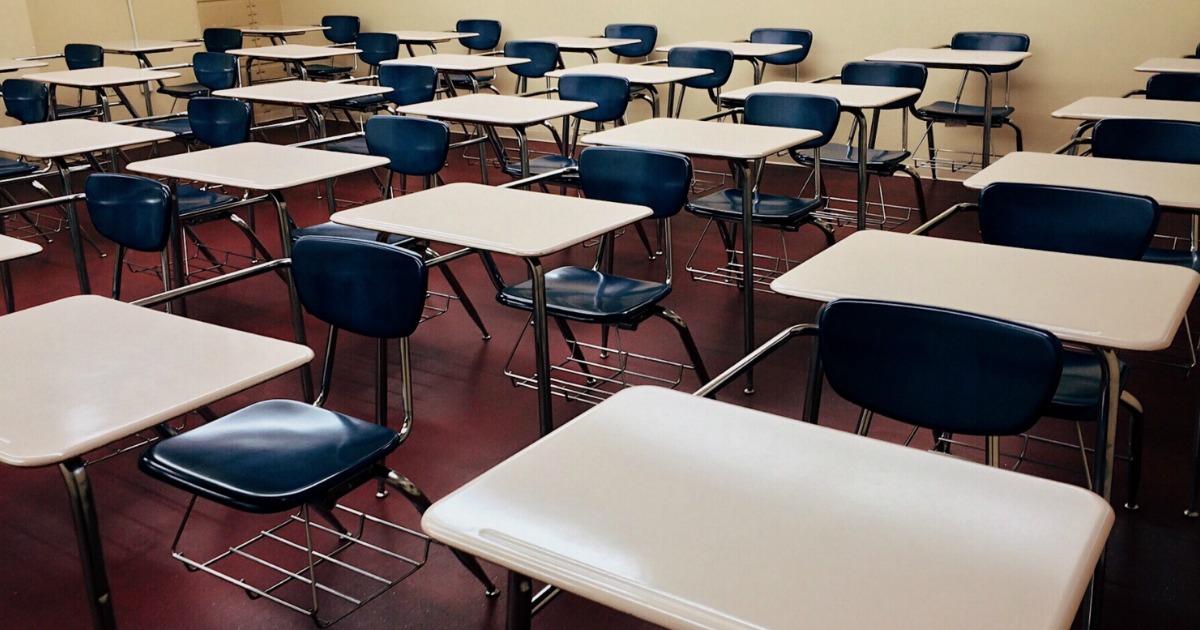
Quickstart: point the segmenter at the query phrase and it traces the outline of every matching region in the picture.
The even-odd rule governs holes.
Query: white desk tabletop
[[[386,158],[254,142],[237,144],[129,163],[127,169],[131,172],[267,191],[280,190],[374,168],[389,163]]]
[[[142,53],[163,52],[183,48],[190,48],[202,46],[202,42],[196,41],[154,40],[144,39],[140,40],[118,40],[102,42],[98,44],[107,52],[118,53]]]
[[[1113,522],[1113,511],[1100,497],[1081,488],[925,452],[661,388],[639,387],[623,390],[436,503],[422,518],[422,528],[437,540],[601,603],[670,628],[1066,628],[1071,622]]]
[[[36,243],[4,235],[0,235],[0,261],[5,261],[12,260],[36,254],[42,251],[42,247]]]
[[[47,62],[34,60],[22,60],[7,58],[0,58],[0,73],[4,73],[13,72],[19,70],[40,67],[48,66]]]
[[[780,294],[826,302],[845,297],[909,302],[972,312],[1040,327],[1065,340],[1124,350],[1156,350],[1168,347],[1200,282],[1200,274],[1175,266],[1074,255],[880,231],[858,231],[776,279],[770,287]]]
[[[805,83],[782,81],[775,81],[721,93],[722,100],[743,101],[750,95],[760,93],[777,93],[828,96],[837,98],[844,107],[863,109],[878,108],[921,93],[919,89],[911,88],[853,85],[845,85],[837,83]]]
[[[28,74],[23,78],[51,84],[73,87],[90,88],[112,87],[136,84],[180,77],[179,73],[171,71],[145,70],[118,66],[103,66],[92,68]]]
[[[28,125],[0,128],[0,151],[42,159],[49,159],[168,139],[175,136],[173,132],[81,119],[66,119]]]
[[[260,102],[309,105],[321,104],[391,92],[393,88],[361,84],[350,84],[293,80],[258,84],[236,88],[220,90],[213,93],[214,96]]]
[[[1058,118],[1091,121],[1096,121],[1108,118],[1158,119],[1191,122],[1200,122],[1200,103],[1195,102],[1132,98],[1092,96],[1082,98],[1052,113],[1053,117]]]
[[[1032,55],[1026,51],[997,51],[942,48],[898,48],[867,56],[866,61],[879,61],[916,63],[932,67],[957,68],[972,66],[1006,66],[1022,61]]]
[[[521,127],[540,123],[544,121],[595,108],[597,104],[585,101],[573,101],[488,94],[468,94],[461,96],[415,104],[397,108],[397,112],[408,115],[417,115],[443,120]]]
[[[546,76],[553,78],[559,78],[569,75],[602,75],[623,77],[635,85],[663,84],[711,74],[711,70],[703,68],[673,67],[662,65],[650,65],[607,63],[598,63],[547,72]]]
[[[1162,73],[1184,73],[1193,74],[1200,73],[1200,59],[1170,57],[1168,58],[1153,58],[1145,61],[1135,67],[1135,71],[1141,72]]]
[[[440,43],[453,40],[477,36],[479,33],[468,32],[464,32],[405,30],[398,30],[396,31],[383,31],[396,35],[401,43]]]
[[[638,43],[639,39],[593,37],[559,36],[549,36],[531,38],[527,41],[539,41],[555,43],[561,51],[570,52],[598,51],[624,45]]]
[[[655,51],[662,52],[669,52],[672,47],[687,47],[710,48],[728,50],[737,58],[756,58],[789,52],[801,49],[805,46],[798,44],[782,44],[743,42],[711,41],[694,41],[685,43],[659,46]]]
[[[0,461],[17,466],[39,466],[55,464],[240,391],[309,362],[314,354],[308,347],[201,322],[96,296],[74,296],[0,317],[0,344],[10,356],[22,359],[0,362],[0,404],[6,411],[0,418]]]
[[[526,58],[459,54],[447,53],[437,53],[428,55],[384,61],[381,65],[420,65],[434,67],[441,71],[475,72],[500,68],[531,61]]]
[[[1114,159],[1027,152],[1012,152],[963,182],[969,188],[981,189],[994,182],[1010,182],[1080,187],[1143,195],[1154,198],[1162,206],[1200,211],[1200,165]]]
[[[333,56],[355,54],[360,53],[360,49],[349,47],[340,47],[336,48],[321,46],[294,44],[283,44],[279,45],[250,48],[229,49],[228,53],[239,56],[267,59],[303,61],[308,60],[326,58]]]
[[[645,207],[469,183],[454,183],[334,213],[333,222],[378,231],[404,235],[520,257],[545,256],[650,216],[652,211]]]
[[[580,141],[589,144],[670,151],[699,156],[747,160],[766,157],[820,136],[818,132],[810,130],[666,118],[655,118],[583,136]]]
[[[249,26],[233,27],[241,30],[244,34],[251,35],[294,35],[309,32],[328,30],[331,27],[319,25],[257,25],[255,26]]]

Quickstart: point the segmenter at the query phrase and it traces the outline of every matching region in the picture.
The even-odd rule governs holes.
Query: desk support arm
[[[960,203],[950,208],[931,219],[911,232],[912,235],[926,235],[931,231],[960,211],[978,211],[978,205],[974,203]]]
[[[793,337],[815,335],[818,331],[816,324],[798,324],[790,327],[780,332],[767,342],[760,346],[692,394],[696,396],[715,398],[716,392],[720,390],[771,354],[790,341]]]

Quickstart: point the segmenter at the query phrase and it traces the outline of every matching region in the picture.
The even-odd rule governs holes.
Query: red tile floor
[[[537,437],[535,393],[513,387],[501,372],[525,315],[499,306],[476,258],[456,262],[458,275],[479,308],[494,338],[484,342],[459,306],[421,326],[412,341],[417,421],[411,437],[388,461],[437,499],[531,442]],[[1119,509],[1110,544],[1103,627],[1194,627],[1200,608],[1200,523],[1181,516],[1190,477],[1190,448],[1198,386],[1181,371],[1137,358],[1130,387],[1147,408],[1146,461],[1140,512]],[[97,464],[91,469],[118,622],[126,628],[307,628],[310,620],[268,602],[250,600],[235,587],[186,570],[169,556],[170,544],[188,497],[141,474],[131,453]],[[0,617],[8,628],[71,628],[89,625],[67,500],[58,470],[0,468]],[[341,628],[498,628],[503,626],[503,598],[490,601],[446,549],[435,546],[424,569],[341,622]],[[734,289],[691,281],[682,266],[704,223],[684,213],[675,222],[676,289],[666,302],[689,322],[709,369],[716,374],[740,357],[741,306]],[[283,285],[270,274],[190,300],[191,317],[283,338],[290,336]],[[729,387],[721,399],[796,417],[802,397],[808,349],[800,343],[760,368],[754,397]],[[77,291],[65,234],[59,234],[41,255],[13,263],[19,309],[70,295]],[[341,344],[329,407],[363,418],[372,417],[372,343],[346,335]],[[535,621],[542,628],[642,627],[646,624],[568,594],[556,600]],[[760,341],[791,323],[812,321],[817,304],[760,293],[757,323]],[[232,543],[230,532],[247,523],[248,516],[204,505],[191,531],[199,539]],[[669,357],[684,357],[675,335],[660,321],[621,336],[629,348]],[[300,397],[296,376],[287,375],[213,406],[221,414],[266,397]],[[1076,452],[1034,447],[1057,467],[1025,464],[1023,472],[1084,483]],[[291,211],[302,226],[326,219],[325,205],[310,186],[286,192]],[[632,275],[659,273],[631,233],[618,241],[619,271]],[[350,502],[414,527],[418,518],[407,503],[395,497],[379,503],[366,491]],[[926,182],[932,213],[972,196],[955,183]],[[828,393],[821,422],[851,430],[856,412]],[[795,168],[771,167],[764,189],[795,192],[803,177]],[[211,222],[200,229],[208,241],[242,252],[243,242],[230,226]],[[823,241],[811,227],[787,236],[792,254],[804,258],[819,250]],[[337,196],[364,200],[374,193],[369,176],[359,175],[340,180]],[[159,282],[151,273],[127,274],[124,300],[155,293]],[[112,263],[89,251],[88,263],[97,292],[108,290]],[[478,170],[455,154],[444,174],[447,181],[476,181]],[[896,423],[880,419],[872,437],[901,442],[908,430]],[[575,248],[544,262],[589,265],[594,249]],[[583,404],[555,399],[555,417],[563,423],[586,408]],[[972,238],[970,216],[947,225],[946,236]],[[886,182],[891,197],[904,201],[910,196],[908,180]],[[310,343],[320,351],[326,335],[324,327],[309,319]],[[852,191],[852,177],[829,174],[835,192]],[[526,273],[520,261],[497,259],[512,279]],[[392,371],[393,409],[399,404],[400,381]],[[720,256],[714,240],[701,249],[705,259]],[[1071,435],[1065,423],[1048,421],[1048,431]],[[487,564],[495,582],[504,585],[503,571]],[[687,373],[680,389],[695,389],[695,377]],[[757,241],[766,248],[776,237],[763,231]],[[273,224],[271,212],[263,208],[258,221]],[[133,257],[135,261],[153,265],[156,256]],[[1117,501],[1125,497],[1124,483],[1116,482]],[[432,284],[444,289],[443,281],[434,274]],[[916,227],[915,218],[899,229]]]

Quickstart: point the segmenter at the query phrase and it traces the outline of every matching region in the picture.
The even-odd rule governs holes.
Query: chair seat
[[[144,124],[143,127],[174,133],[179,136],[190,136],[192,133],[190,122],[187,117],[180,117],[171,119],[149,122]]]
[[[165,85],[155,90],[159,93],[177,98],[186,99],[208,96],[210,92],[209,88],[198,82],[175,85]]]
[[[330,222],[292,229],[293,242],[304,236],[328,236],[370,241],[378,241],[378,232],[362,228]],[[384,242],[391,245],[406,245],[415,241],[414,237],[402,235],[389,234]]]
[[[565,168],[574,167],[578,165],[575,159],[557,155],[546,155],[532,159],[529,163],[529,175],[534,176]],[[517,179],[522,177],[520,162],[509,162],[504,165],[503,172]],[[561,175],[553,181],[557,182],[577,182],[579,177],[577,172]]]
[[[338,66],[323,64],[316,64],[312,65],[307,65],[305,68],[309,77],[318,77],[323,78],[335,76],[347,75],[353,70],[353,66]]]
[[[231,195],[219,193],[195,187],[181,185],[176,188],[179,215],[181,219],[194,219],[203,214],[211,212],[225,205],[238,201],[238,197]],[[213,218],[218,218],[220,213],[213,213]]]
[[[635,323],[652,316],[654,307],[671,292],[671,286],[663,283],[626,278],[579,267],[563,267],[546,272],[545,279],[548,316],[590,323]],[[501,304],[527,311],[533,309],[531,280],[502,289],[496,296]]]
[[[911,152],[900,150],[866,149],[866,162],[868,170],[877,172],[884,171],[890,174],[900,169],[911,156]],[[843,144],[830,143],[821,148],[821,165],[835,168],[858,169],[858,148]],[[814,160],[811,151],[795,152],[796,160],[803,164],[811,164]]]
[[[1063,367],[1058,386],[1046,414],[1051,416],[1076,421],[1096,420],[1102,387],[1100,359],[1092,352],[1076,351],[1064,351],[1063,356]],[[1124,389],[1129,373],[1129,366],[1123,362],[1119,362],[1121,388]]]
[[[1141,261],[1180,266],[1190,268],[1200,273],[1200,254],[1187,250],[1183,250],[1156,248],[1149,248],[1143,256]]]
[[[353,138],[340,141],[326,145],[326,149],[331,151],[361,155],[369,155],[368,147],[365,136],[360,136]]]
[[[373,111],[385,108],[389,101],[382,95],[372,95],[331,103],[331,107],[356,110],[369,111]]]
[[[753,221],[760,224],[787,229],[796,229],[811,218],[812,212],[823,207],[823,200],[799,198],[762,193],[758,193],[754,204]],[[743,214],[743,201],[742,192],[737,189],[726,189],[693,201],[687,205],[687,209],[696,215],[734,221],[742,220]]]
[[[55,117],[57,120],[92,117],[98,117],[102,115],[102,108],[98,105],[87,105],[83,106],[62,106],[55,110]]]
[[[984,118],[984,110],[982,106],[960,104],[956,106],[952,101],[938,101],[917,109],[923,118],[929,118],[941,121],[953,121],[966,123],[971,122],[981,123]],[[992,124],[998,125],[1012,116],[1015,111],[1014,107],[998,107],[992,106]]]
[[[362,474],[399,445],[399,435],[391,429],[295,401],[269,400],[254,404],[215,421],[154,444],[139,459],[139,467],[149,475],[204,498],[238,509],[255,513],[269,513],[289,510],[322,497],[330,491]]]
[[[36,165],[21,161],[7,158],[0,158],[0,177],[5,177],[19,175],[36,171],[38,168]]]
[[[448,74],[447,76],[451,84],[457,88],[462,88],[471,89],[473,85],[471,78],[466,74]],[[480,89],[491,85],[495,78],[495,74],[485,75],[479,75],[474,75],[476,84]]]

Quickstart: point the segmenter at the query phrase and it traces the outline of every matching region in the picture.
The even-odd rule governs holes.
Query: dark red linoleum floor
[[[501,372],[525,316],[495,304],[491,287],[476,258],[453,263],[494,337],[485,343],[460,307],[422,325],[412,340],[417,421],[409,442],[389,458],[389,464],[408,475],[436,500],[536,439],[537,416],[534,392],[513,387]],[[1130,388],[1147,407],[1147,453],[1140,512],[1119,510],[1111,539],[1104,628],[1193,627],[1200,607],[1200,522],[1181,517],[1190,473],[1190,450],[1197,386],[1179,370],[1137,360]],[[125,628],[308,628],[309,620],[268,602],[248,600],[237,588],[187,571],[169,556],[170,543],[187,497],[138,473],[132,453],[96,465],[91,470],[118,622]],[[0,469],[0,617],[9,628],[75,628],[89,624],[64,487],[57,469]],[[485,600],[481,589],[444,548],[434,547],[426,568],[340,623],[341,628],[502,628],[504,600]],[[714,375],[741,357],[741,305],[733,289],[690,281],[682,265],[703,224],[696,218],[682,214],[675,224],[676,289],[667,303],[687,320]],[[284,287],[275,276],[265,276],[191,300],[191,317],[283,338],[290,336]],[[748,398],[732,387],[720,396],[727,401],[796,417],[802,398],[807,349],[798,344],[758,370],[758,394]],[[65,233],[38,256],[12,264],[20,309],[77,292]],[[372,342],[343,335],[329,407],[365,418],[372,417]],[[541,628],[644,627],[639,621],[570,595],[557,599],[535,622]],[[757,324],[760,341],[787,325],[813,320],[817,304],[760,293]],[[675,333],[659,321],[621,337],[630,348],[683,358]],[[246,515],[206,507],[193,527],[198,540],[220,541],[246,523]],[[213,406],[221,413],[267,397],[299,398],[298,378],[287,375]],[[302,226],[325,219],[325,208],[310,186],[286,192],[290,208]],[[1037,449],[1065,469],[1027,465],[1026,472],[1082,484],[1077,455],[1059,450]],[[379,503],[367,491],[351,502],[414,527],[418,519],[408,504],[396,497]],[[618,240],[619,270],[633,275],[658,273],[631,235]],[[934,213],[972,195],[956,184],[925,182]],[[827,394],[822,422],[843,429],[852,428],[856,411]],[[821,248],[821,237],[810,228],[787,237],[793,255],[809,256]],[[156,292],[159,281],[150,274],[127,274],[125,300]],[[213,223],[201,227],[206,238],[241,251],[242,241],[230,226]],[[339,197],[365,198],[372,193],[369,177],[360,175],[339,181]],[[96,292],[107,291],[112,265],[89,252],[88,262]],[[772,190],[795,190],[795,169],[772,168],[765,185]],[[474,181],[478,171],[455,154],[445,176],[448,181]],[[588,265],[594,250],[576,248],[546,261],[548,268],[564,263]],[[900,425],[881,419],[872,435],[897,442],[908,433]],[[555,399],[555,417],[562,423],[587,407]],[[498,259],[508,278],[521,278],[526,270],[520,261]],[[309,319],[310,343],[321,353],[325,328]],[[970,218],[949,225],[946,235],[971,238]],[[269,240],[273,241],[272,214],[264,207],[257,216]],[[899,180],[886,183],[890,193],[904,200],[911,185]],[[830,180],[839,192],[851,193],[853,180],[835,173]],[[396,370],[392,374],[393,408],[398,410],[400,384]],[[1118,464],[1117,499],[1124,498],[1123,465]],[[503,571],[487,565],[492,578],[503,586]],[[711,241],[701,253],[709,259],[719,254]],[[680,388],[694,390],[697,381],[689,373]],[[766,248],[776,237],[763,232],[757,241]],[[1047,430],[1067,436],[1063,422]],[[435,273],[432,284],[444,290],[444,282]],[[150,265],[156,256],[137,259]]]

